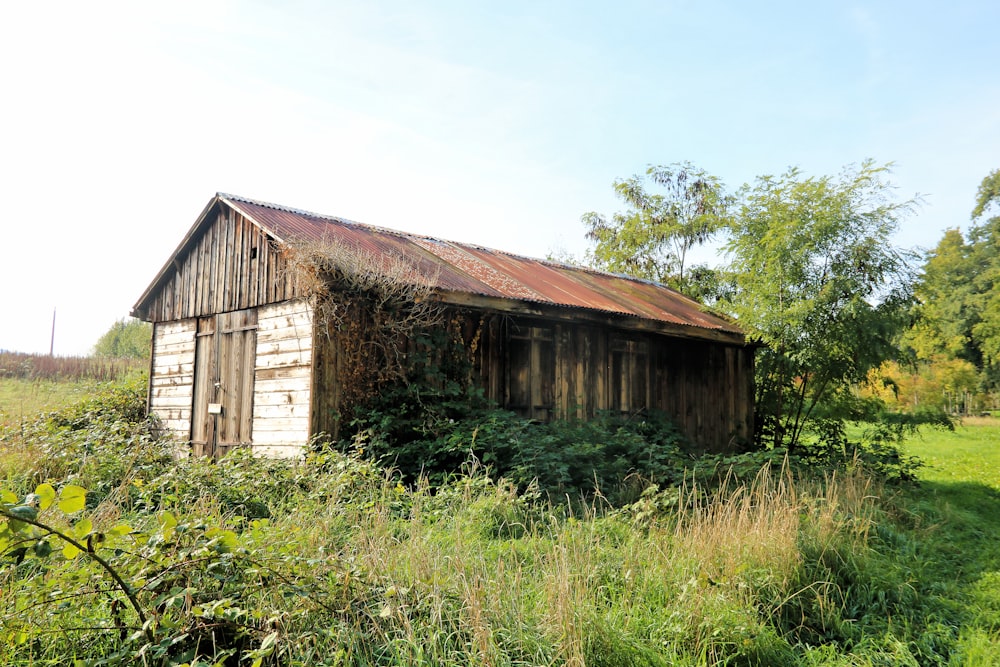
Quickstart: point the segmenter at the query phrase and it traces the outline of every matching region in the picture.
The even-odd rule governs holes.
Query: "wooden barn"
[[[220,193],[212,199],[136,304],[132,315],[154,324],[148,407],[169,431],[190,444],[195,454],[218,456],[233,447],[248,446],[267,456],[296,456],[315,433],[336,434],[354,385],[364,384],[375,370],[384,372],[408,353],[404,348],[372,357],[372,339],[357,340],[374,318],[363,309],[345,310],[335,298],[340,288],[358,290],[357,273],[374,272],[413,304],[423,304],[424,326],[447,326],[460,341],[470,360],[471,380],[498,404],[533,419],[584,418],[605,410],[635,413],[652,409],[667,412],[693,441],[709,451],[723,451],[752,433],[753,349],[733,322],[705,312],[696,302],[667,287],[650,282],[362,224]]]

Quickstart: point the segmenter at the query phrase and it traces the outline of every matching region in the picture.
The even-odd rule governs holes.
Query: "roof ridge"
[[[341,217],[327,214],[322,214],[315,212],[289,206],[283,205],[224,192],[216,192],[217,197],[269,208],[290,213],[355,225],[373,228],[377,228],[375,226]],[[396,231],[387,228],[386,231]]]

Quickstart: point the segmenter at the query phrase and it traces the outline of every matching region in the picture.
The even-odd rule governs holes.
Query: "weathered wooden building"
[[[393,280],[420,282],[423,296],[464,321],[464,336],[476,381],[490,399],[525,416],[538,419],[584,417],[606,410],[634,412],[655,408],[671,415],[692,440],[709,450],[723,450],[752,432],[753,350],[735,324],[704,311],[695,301],[659,284],[366,225],[220,193],[212,199],[136,304],[132,314],[154,324],[148,407],[167,429],[200,454],[219,455],[235,446],[250,446],[264,455],[296,456],[314,433],[337,431],[345,378],[362,365],[341,328],[333,329],[317,304],[316,275],[307,275],[291,260],[296,247],[337,248],[337,253],[363,255],[369,263],[404,264],[408,270],[385,273]],[[337,289],[335,270],[322,278],[333,291]]]

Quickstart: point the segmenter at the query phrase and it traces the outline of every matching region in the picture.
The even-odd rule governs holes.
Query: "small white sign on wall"
[[[208,403],[208,414],[213,415],[222,415],[222,403]]]

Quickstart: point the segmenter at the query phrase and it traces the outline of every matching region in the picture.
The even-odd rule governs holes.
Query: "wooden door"
[[[255,361],[256,357],[256,309],[225,313],[212,317],[199,319],[196,341],[194,407],[191,438],[194,454],[219,458],[235,447],[247,446],[251,443]]]

